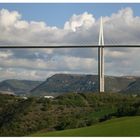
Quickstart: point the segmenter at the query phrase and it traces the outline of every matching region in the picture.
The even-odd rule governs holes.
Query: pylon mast
[[[98,51],[98,75],[99,77],[98,76],[99,84],[99,92],[104,92],[104,42],[103,27],[103,23],[102,18],[101,16],[100,25],[99,39],[98,46],[99,44]]]

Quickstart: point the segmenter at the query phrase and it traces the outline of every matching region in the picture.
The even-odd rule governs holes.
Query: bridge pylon
[[[99,44],[98,51],[98,75],[99,85],[98,83],[99,87],[99,91],[100,93],[104,92],[104,83],[105,85],[104,78],[104,42],[103,27],[103,23],[102,18],[101,16],[100,23],[100,28],[99,35],[99,39],[98,46]]]

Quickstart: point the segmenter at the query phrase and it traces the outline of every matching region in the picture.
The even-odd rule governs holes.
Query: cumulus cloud
[[[48,26],[46,22],[40,21],[41,22],[33,21],[27,21],[23,19],[21,14],[17,11],[10,11],[6,9],[0,9],[0,31],[2,34],[0,37],[0,46],[7,45],[93,45],[91,44],[98,45],[98,40],[100,19],[96,19],[93,15],[87,12],[77,15],[76,14],[72,15],[70,19],[64,23],[64,27],[60,28],[53,26]],[[87,48],[88,49],[81,48],[83,49],[1,49],[0,54],[0,79],[18,78],[19,79],[43,79],[55,73],[89,73],[93,74],[97,73],[97,49],[93,49]],[[126,8],[118,11],[109,16],[103,17],[104,28],[105,44],[140,44],[139,35],[140,37],[140,17],[134,16],[132,8]],[[138,60],[140,59],[139,54],[139,49],[125,48],[105,48],[105,73],[109,75],[111,74],[114,75],[140,75]]]
[[[71,30],[75,32],[78,28],[83,27],[84,29],[88,29],[92,27],[92,26],[95,22],[95,19],[92,14],[90,14],[86,12],[81,15],[78,15],[74,14],[70,19],[70,20],[65,23],[64,28],[64,29],[69,30]]]
[[[22,19],[22,15],[16,11],[9,11],[6,9],[1,9],[0,12],[0,30],[3,34],[0,38],[0,45],[53,45],[82,44],[97,44],[98,42],[99,26],[99,19],[95,19],[95,17],[91,14],[87,12],[85,12],[82,14],[78,15],[74,14],[69,20],[64,23],[64,28],[59,28],[52,26],[47,26],[47,23],[46,23],[42,21],[38,22],[34,21],[26,21]],[[140,28],[139,29],[140,21],[140,17],[137,17],[133,15],[133,10],[130,8],[126,8],[121,10],[120,9],[117,13],[113,13],[111,16],[105,17],[103,17],[104,26],[105,42],[107,44],[139,44]]]
[[[1,23],[0,21],[2,27],[8,28],[7,27],[15,25],[18,20],[20,20],[21,16],[17,11],[15,11],[9,12],[8,10],[4,9],[3,8],[0,12],[0,19]]]

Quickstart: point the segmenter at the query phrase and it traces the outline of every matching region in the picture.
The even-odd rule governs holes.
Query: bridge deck
[[[97,48],[101,46],[97,45],[66,45],[62,46],[64,45],[59,46],[55,45],[51,46],[38,46],[32,45],[34,46],[0,46],[0,48]],[[134,47],[137,48],[135,47],[140,48],[140,45],[105,45],[102,47],[107,48],[114,48],[112,47],[116,48],[120,48],[118,47],[123,48],[129,48],[132,47],[130,48]]]

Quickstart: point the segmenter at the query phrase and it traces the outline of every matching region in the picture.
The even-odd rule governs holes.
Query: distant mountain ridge
[[[41,83],[41,81],[37,81],[25,80],[9,79],[10,80],[5,80],[1,82],[0,83],[0,91],[2,92],[6,91],[5,92],[9,91],[7,92],[13,92],[18,95],[22,94],[26,94],[28,92],[32,89],[34,88]]]
[[[87,75],[65,74],[56,74],[49,78],[38,86],[29,92],[31,92],[31,95],[52,95],[64,93],[77,92],[75,93],[82,92],[87,92],[96,91],[94,90],[98,88],[98,81],[97,83],[98,78],[97,76]],[[88,86],[89,85],[91,86]]]
[[[70,93],[88,93],[97,92],[98,90],[98,76],[96,75],[73,74],[72,74],[56,74],[48,78],[44,81],[40,81],[20,80],[13,79],[7,80],[5,80],[1,82],[0,83],[0,92],[6,91],[5,92],[5,93],[10,92],[12,92],[16,94],[17,95],[24,95],[39,96],[43,96],[47,95],[56,96],[61,94]],[[105,92],[118,92],[126,94],[130,93],[139,94],[140,94],[140,77],[132,76],[124,76],[120,77],[114,76],[105,76]]]
[[[48,95],[57,95],[67,93],[85,93],[97,92],[98,90],[98,77],[97,75],[93,75],[73,74],[55,74],[30,91],[30,94],[35,96]],[[125,93],[134,92],[134,91],[140,93],[140,77],[130,76],[124,76],[120,77],[112,76],[105,76],[105,91],[108,92],[121,92]]]

